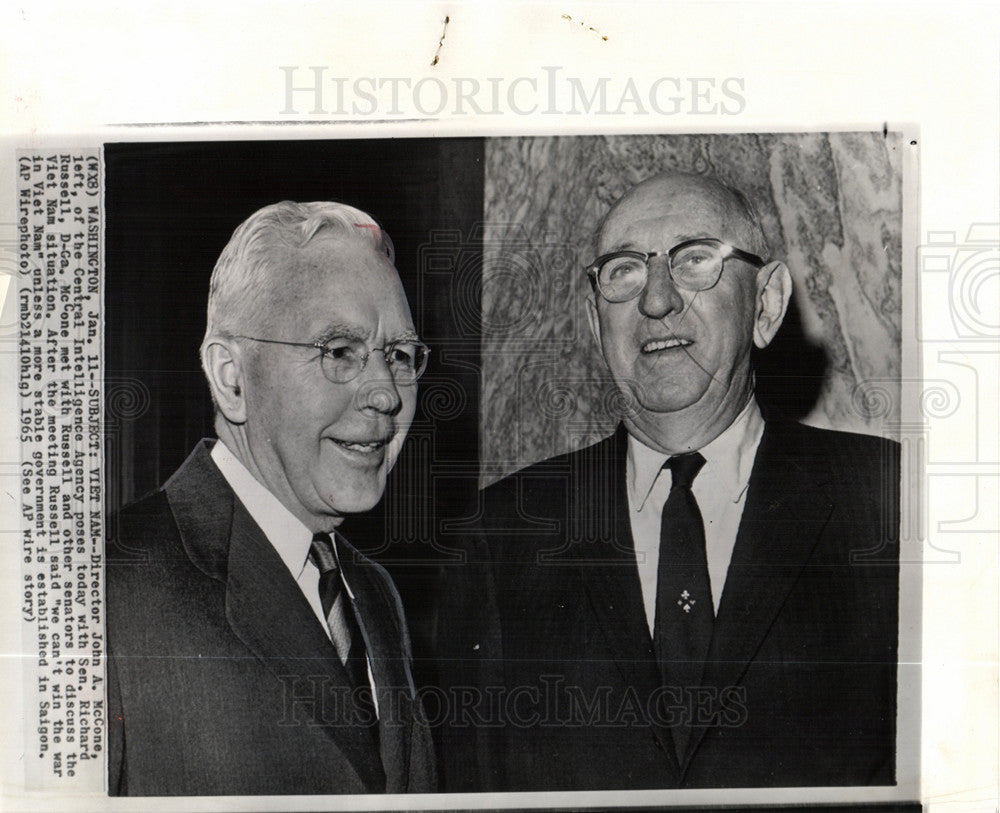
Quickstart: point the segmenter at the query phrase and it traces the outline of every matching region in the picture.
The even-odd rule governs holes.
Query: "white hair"
[[[287,270],[277,259],[277,249],[302,249],[320,232],[333,233],[345,240],[363,240],[394,262],[394,251],[391,240],[372,217],[359,209],[336,202],[312,202],[302,203],[283,201],[258,210],[237,227],[216,263],[210,281],[205,342],[212,336],[233,336],[251,329],[265,314],[271,299],[269,292]]]

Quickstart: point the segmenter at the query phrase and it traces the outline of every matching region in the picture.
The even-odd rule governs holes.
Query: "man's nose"
[[[670,275],[666,257],[654,257],[648,261],[647,281],[639,299],[639,309],[645,316],[656,319],[660,319],[669,314],[682,312],[685,305],[684,300]]]
[[[362,376],[362,380],[354,397],[358,408],[363,411],[371,411],[390,416],[396,415],[401,410],[402,402],[397,385],[388,366],[380,353],[376,352],[372,356]]]

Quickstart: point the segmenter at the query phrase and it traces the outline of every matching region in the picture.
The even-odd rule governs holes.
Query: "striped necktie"
[[[320,597],[330,633],[338,654],[347,671],[351,683],[354,688],[370,689],[364,640],[356,617],[352,601],[344,584],[331,536],[326,533],[317,533],[312,540],[309,558],[320,572],[319,587]]]

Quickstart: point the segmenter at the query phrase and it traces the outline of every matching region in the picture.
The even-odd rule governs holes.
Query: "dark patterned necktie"
[[[672,486],[662,512],[654,628],[654,645],[664,686],[679,687],[684,693],[682,703],[688,707],[689,689],[693,691],[699,686],[712,634],[714,611],[707,561],[703,520],[690,485],[706,461],[700,453],[694,452],[671,457],[663,467],[671,470]],[[691,729],[690,720],[686,719],[672,729],[679,761],[683,764]]]
[[[319,589],[323,609],[334,644],[341,661],[345,667],[352,686],[363,694],[367,692],[370,703],[370,686],[368,678],[366,653],[362,634],[350,598],[344,585],[330,534],[317,533],[312,540],[309,558],[320,572]]]

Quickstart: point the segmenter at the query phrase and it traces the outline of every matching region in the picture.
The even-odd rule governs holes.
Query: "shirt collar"
[[[706,460],[705,468],[735,503],[740,500],[747,487],[758,445],[763,434],[764,422],[755,399],[751,398],[747,405],[727,429],[699,451]],[[670,456],[648,447],[629,433],[627,455],[627,474],[630,502],[641,511],[665,463]]]
[[[294,578],[298,580],[308,559],[313,533],[296,517],[264,486],[260,483],[221,440],[216,442],[211,452],[212,458],[240,501],[275,549]]]

